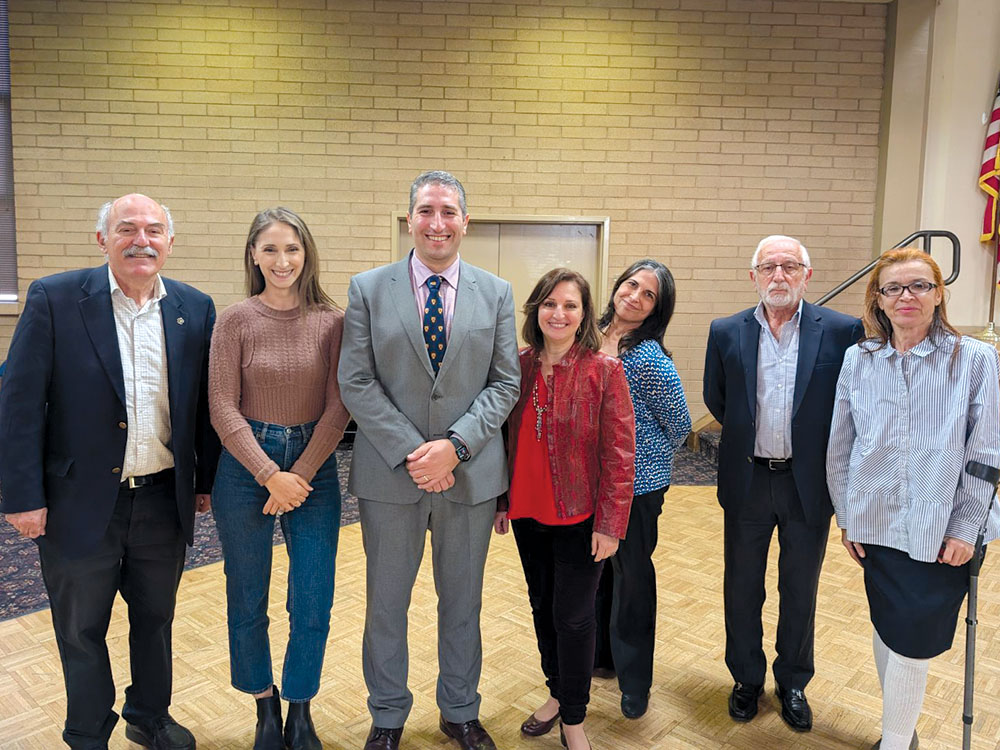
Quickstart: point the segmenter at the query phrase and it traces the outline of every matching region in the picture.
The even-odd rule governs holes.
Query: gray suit
[[[435,582],[439,598],[438,646],[439,654],[438,704],[445,719],[457,723],[478,718],[481,639],[479,628],[483,572],[497,496],[507,489],[508,477],[500,429],[518,397],[520,380],[511,285],[483,270],[462,262],[452,325],[446,355],[436,378],[428,358],[410,279],[408,258],[355,276],[350,285],[339,371],[342,399],[358,424],[349,487],[360,500],[362,530],[367,559],[367,603],[363,663],[373,721],[379,727],[402,727],[413,703],[407,687],[407,611],[428,528],[431,532]],[[455,486],[441,494],[428,494],[419,489],[408,474],[404,458],[425,441],[446,438],[452,431],[464,440],[473,457],[454,468]]]

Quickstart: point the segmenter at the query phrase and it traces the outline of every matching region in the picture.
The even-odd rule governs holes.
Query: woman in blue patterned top
[[[616,280],[608,306],[598,323],[603,333],[602,351],[622,360],[636,416],[636,446],[634,499],[625,539],[604,572],[598,596],[598,637],[594,676],[617,676],[622,693],[621,710],[626,718],[638,718],[646,712],[651,684],[656,620],[656,572],[651,559],[657,543],[657,523],[670,482],[675,451],[690,433],[691,421],[681,382],[663,339],[675,307],[675,281],[666,266],[649,258],[634,263]]]

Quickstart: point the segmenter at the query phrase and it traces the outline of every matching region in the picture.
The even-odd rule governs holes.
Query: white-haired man
[[[825,457],[836,384],[845,350],[864,335],[860,320],[802,301],[813,269],[806,248],[794,238],[774,234],[760,242],[752,258],[750,275],[761,301],[757,306],[711,323],[704,376],[704,403],[722,426],[718,476],[718,498],[724,510],[726,661],[735,682],[729,701],[729,713],[735,721],[748,721],[756,715],[767,669],[762,643],[761,611],[765,597],[765,574],[769,543],[777,526],[779,546],[779,613],[773,670],[784,721],[795,731],[811,730],[812,713],[803,691],[814,673],[813,647],[815,610],[818,582],[833,511],[826,484]]]

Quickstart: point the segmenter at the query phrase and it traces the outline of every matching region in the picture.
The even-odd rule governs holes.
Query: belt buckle
[[[144,484],[136,480],[142,479],[141,478],[134,476],[130,476],[127,480],[128,485],[129,489],[133,490],[139,487],[144,486]]]
[[[770,471],[776,471],[781,469],[785,463],[785,459],[780,459],[768,458],[768,467]]]

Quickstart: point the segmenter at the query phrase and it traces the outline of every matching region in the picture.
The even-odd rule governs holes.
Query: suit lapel
[[[85,296],[78,303],[82,318],[91,342],[104,369],[122,405],[126,405],[123,372],[111,300],[107,266],[103,265],[93,270],[82,287]]]
[[[416,303],[409,274],[409,254],[403,260],[394,264],[389,284],[389,294],[393,302],[401,325],[410,341],[416,356],[432,379],[435,377],[427,352],[426,344],[421,329],[421,322],[417,315]],[[447,362],[447,351],[445,357]]]
[[[747,315],[740,330],[740,358],[744,370],[746,386],[747,405],[752,420],[756,419],[757,398],[756,393],[758,354],[760,331],[760,323],[755,319],[752,309]]]
[[[802,318],[800,323],[798,357],[793,402],[792,416],[794,417],[800,405],[814,369],[823,333],[823,328],[819,318],[812,306],[804,303],[802,310]]]
[[[458,352],[467,338],[474,312],[480,306],[480,296],[477,282],[473,269],[466,263],[460,261],[460,271],[458,289],[445,358],[441,366],[438,376],[443,376],[455,360]]]
[[[167,294],[160,302],[160,309],[163,328],[166,353],[168,385],[168,396],[171,415],[180,414],[179,407],[176,402],[181,392],[179,380],[182,372],[182,363],[184,348],[184,338],[190,329],[190,325],[185,314],[183,303],[176,290],[172,290],[167,286]]]

